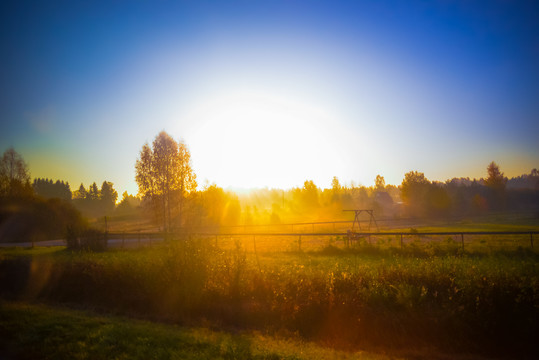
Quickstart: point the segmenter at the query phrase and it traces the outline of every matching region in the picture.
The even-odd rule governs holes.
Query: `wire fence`
[[[471,217],[455,216],[440,218],[380,217],[375,218],[379,229],[372,225],[370,217],[358,217],[359,222],[350,219],[298,222],[255,224],[221,225],[193,225],[176,230],[180,232],[213,234],[218,233],[292,233],[296,232],[309,233],[316,233],[325,232],[330,233],[343,232],[353,228],[359,231],[386,230],[395,229],[396,231],[404,229],[429,226],[438,227],[452,227],[456,225],[483,224],[519,224],[526,225],[533,224],[537,225],[539,220],[537,212],[520,212],[508,213],[502,212],[500,213],[490,213],[483,215],[475,215]],[[137,223],[133,223],[127,229],[124,222],[117,224],[110,220],[108,229],[115,232],[135,232],[139,230],[148,233],[161,231],[154,225]],[[107,217],[97,219],[96,225],[104,230],[107,230]]]
[[[231,248],[239,244],[247,251],[303,251],[318,250],[330,247],[341,248],[357,248],[366,247],[389,248],[402,248],[427,247],[434,251],[438,249],[473,250],[484,250],[529,248],[534,249],[534,243],[539,231],[451,231],[429,232],[410,231],[406,232],[356,232],[348,231],[346,232],[283,232],[279,233],[247,232],[185,233],[108,233],[109,245],[120,247],[139,247],[162,243],[165,240],[205,239],[213,242],[221,248]]]

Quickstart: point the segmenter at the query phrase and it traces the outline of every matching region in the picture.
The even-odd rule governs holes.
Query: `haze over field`
[[[111,181],[119,192],[137,193],[134,165],[142,145],[164,129],[177,140],[183,139],[191,151],[193,168],[202,187],[205,179],[222,187],[294,187],[311,178],[318,186],[329,187],[334,175],[343,183],[371,184],[378,173],[384,176],[388,184],[400,184],[406,171],[421,170],[432,181],[456,177],[485,177],[485,165],[495,160],[509,177],[527,173],[539,163],[539,66],[539,5],[535,2],[456,2],[344,1],[337,2],[271,1],[207,1],[102,3],[4,1],[0,6],[0,90],[1,152],[13,145],[28,163],[32,177],[68,180],[74,190],[81,183]]]

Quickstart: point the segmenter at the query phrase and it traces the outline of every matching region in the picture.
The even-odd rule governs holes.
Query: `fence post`
[[[124,248],[125,242],[125,233],[122,233],[122,248]]]
[[[261,273],[261,269],[259,260],[257,251],[256,246],[255,235],[253,235],[253,241],[254,251],[257,263],[259,270],[260,274]]]
[[[461,233],[461,239],[462,249],[464,252],[464,235],[465,234]]]
[[[533,250],[533,233],[530,233],[530,239],[531,247]]]
[[[401,232],[400,237],[400,244],[402,250],[403,247],[403,235]]]
[[[301,235],[299,235],[298,244],[298,251],[301,251]]]

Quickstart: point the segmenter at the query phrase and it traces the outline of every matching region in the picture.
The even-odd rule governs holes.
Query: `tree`
[[[401,198],[408,207],[411,215],[422,215],[425,209],[427,195],[431,182],[425,177],[424,173],[416,171],[411,171],[406,173],[401,186]]]
[[[319,205],[319,189],[312,180],[306,180],[303,187],[301,191],[301,199],[304,209],[316,209]]]
[[[445,187],[441,184],[432,183],[429,187],[427,194],[427,209],[430,215],[436,215],[440,216],[447,215],[451,208],[451,199]]]
[[[87,192],[83,184],[81,183],[78,190],[76,191],[75,192],[73,198],[76,200],[84,200],[88,197]]]
[[[139,195],[149,201],[157,215],[162,218],[164,231],[170,231],[172,224],[172,213],[177,202],[179,206],[178,221],[182,225],[182,213],[183,203],[186,195],[196,189],[196,176],[192,168],[189,150],[183,142],[178,143],[166,132],[162,131],[157,135],[152,144],[152,149],[148,144],[144,144],[135,165],[136,174],[135,178],[139,189]]]
[[[118,211],[125,213],[131,212],[135,209],[140,205],[140,199],[134,196],[131,195],[130,196],[126,190],[122,195],[122,199],[118,205],[117,208]]]
[[[118,195],[117,191],[113,187],[113,183],[105,181],[102,184],[100,194],[100,200],[102,204],[102,207],[105,212],[109,212],[113,210],[115,206]]]
[[[408,202],[415,196],[424,188],[430,184],[430,181],[425,177],[424,173],[416,171],[411,171],[406,173],[401,186],[401,193],[402,199],[406,202]]]
[[[203,223],[206,225],[215,226],[221,225],[222,220],[225,207],[226,207],[227,199],[226,195],[223,189],[214,184],[212,184],[199,193],[201,199],[200,203],[202,212]]]
[[[339,203],[341,197],[342,187],[340,183],[338,177],[334,176],[331,183],[332,188],[331,189],[331,201],[334,203]]]
[[[504,173],[501,172],[498,165],[494,161],[489,164],[487,168],[488,176],[485,181],[485,185],[492,189],[496,191],[501,191],[505,190],[507,180],[504,176]]]
[[[89,189],[87,193],[87,199],[91,201],[95,201],[99,199],[100,197],[99,189],[98,188],[96,183],[94,182],[89,188]]]
[[[334,176],[331,183],[332,189],[334,193],[338,193],[341,189],[342,187],[339,180],[337,176]]]
[[[378,191],[382,191],[385,189],[385,185],[386,186],[384,177],[380,175],[377,175],[375,181],[375,190]]]
[[[489,164],[487,168],[488,176],[485,180],[485,184],[490,190],[490,194],[488,194],[489,203],[493,209],[502,209],[505,205],[505,191],[507,180],[504,175],[500,170],[498,165],[494,161]]]
[[[178,182],[179,200],[179,214],[180,224],[182,219],[184,204],[184,200],[188,194],[196,190],[197,186],[196,177],[191,165],[191,156],[186,144],[181,140],[178,145],[177,161],[178,171],[177,178]]]
[[[237,225],[240,223],[241,213],[241,206],[238,198],[236,194],[230,193],[226,193],[227,200],[222,217],[222,221],[223,225]]]
[[[53,198],[57,198],[68,201],[72,199],[72,193],[68,182],[64,183],[63,181],[58,180],[54,182],[48,179],[38,178],[34,179],[32,187],[33,187],[35,194],[46,199]]]
[[[19,154],[11,147],[5,151],[0,161],[0,196],[24,196],[31,195],[33,191],[30,182],[30,177],[27,165],[20,154]]]

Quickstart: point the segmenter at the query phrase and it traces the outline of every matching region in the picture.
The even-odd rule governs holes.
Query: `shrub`
[[[0,199],[0,242],[28,242],[57,239],[63,237],[69,227],[76,228],[84,226],[85,222],[81,215],[70,203],[57,199],[53,199],[45,200],[37,198],[31,198],[27,199]]]
[[[107,234],[104,232],[97,229],[89,228],[82,229],[73,227],[68,227],[66,234],[66,242],[67,248],[71,250],[82,251],[102,251],[106,250],[107,246]]]

